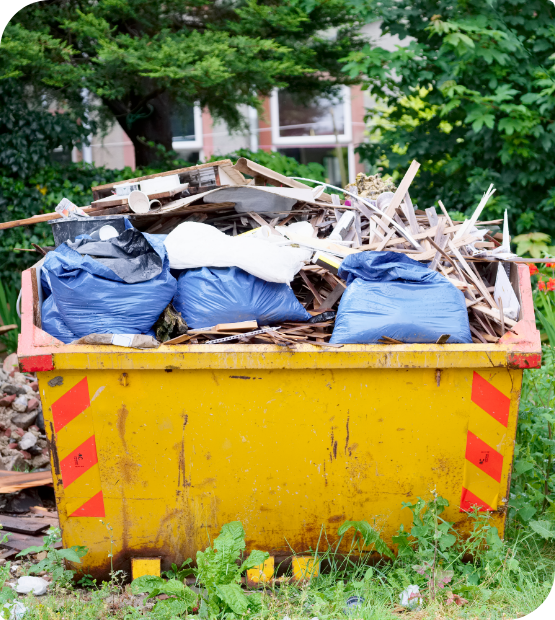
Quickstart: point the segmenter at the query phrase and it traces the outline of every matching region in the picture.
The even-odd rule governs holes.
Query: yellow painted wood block
[[[310,557],[297,556],[293,558],[292,564],[293,578],[296,581],[310,579],[319,575],[320,561]]]
[[[257,566],[247,571],[247,582],[250,583],[256,584],[269,581],[273,577],[274,571],[275,560],[273,556],[270,556],[264,563]]]
[[[139,577],[147,575],[160,577],[161,561],[161,557],[153,557],[151,558],[131,558],[132,577],[133,581]]]

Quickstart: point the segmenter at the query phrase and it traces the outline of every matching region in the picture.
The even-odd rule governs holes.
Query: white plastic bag
[[[289,284],[311,255],[311,251],[276,244],[251,235],[233,237],[223,233],[213,226],[200,223],[184,222],[175,228],[166,238],[165,243],[171,269],[188,269],[204,267],[238,267],[255,276],[269,282]]]
[[[405,607],[414,611],[418,611],[422,608],[420,606],[422,599],[418,585],[410,585],[404,590],[403,590],[399,596],[401,606]]]

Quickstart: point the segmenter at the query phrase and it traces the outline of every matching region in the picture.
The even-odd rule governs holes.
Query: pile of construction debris
[[[520,307],[515,293],[516,273],[509,266],[519,258],[510,252],[507,220],[483,221],[478,220],[494,191],[491,186],[469,220],[453,221],[444,205],[420,209],[414,206],[408,191],[420,165],[415,161],[397,185],[378,176],[358,175],[356,182],[343,189],[308,179],[288,178],[242,157],[235,165],[225,160],[92,188],[94,199],[90,206],[79,208],[67,201],[60,203],[57,212],[19,221],[0,224],[0,229],[51,220],[58,253],[62,245],[111,267],[124,282],[138,282],[138,276],[114,268],[116,253],[103,254],[98,243],[120,238],[118,258],[125,244],[136,244],[129,229],[146,233],[153,248],[158,241],[166,247],[157,251],[160,257],[167,252],[172,275],[178,277],[177,294],[167,279],[159,285],[161,308],[151,307],[154,317],[132,331],[128,339],[111,335],[125,332],[107,327],[89,333],[73,316],[60,296],[48,303],[49,328],[44,327],[47,302],[43,302],[43,329],[64,342],[150,347],[166,344],[218,344],[232,341],[255,344],[338,346],[337,342],[369,343],[458,342],[495,343],[518,322]],[[445,279],[462,292],[468,311],[467,340],[450,340],[450,334],[439,332],[433,341],[428,335],[394,337],[384,328],[381,338],[333,341],[336,315],[343,295],[352,280],[344,268],[353,266],[353,254],[367,257],[375,253],[387,254],[392,265],[396,254],[404,254]],[[201,315],[189,310],[199,300],[210,305],[209,280],[219,268],[237,279],[236,268],[270,284],[289,285],[300,307],[287,300],[289,312],[254,312],[244,299],[225,289],[230,305]],[[59,290],[51,285],[61,270],[49,264],[47,255],[55,249],[35,247],[47,260],[42,271],[42,289],[55,298]],[[256,283],[233,280],[236,289],[252,287]],[[228,251],[230,238],[241,239],[224,257],[223,246]],[[491,233],[503,223],[503,235]],[[218,294],[228,285],[218,281]],[[274,266],[281,260],[284,266],[281,271]],[[87,240],[75,241],[85,233]],[[199,269],[203,279],[199,285]]]
[[[0,469],[21,471],[43,469],[50,469],[49,451],[47,445],[37,380],[34,375],[17,372],[17,357],[13,354],[6,358],[3,366],[0,370],[0,452],[3,465]],[[14,359],[16,364],[13,368]]]

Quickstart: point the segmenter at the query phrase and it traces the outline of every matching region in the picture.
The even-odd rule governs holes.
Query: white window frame
[[[335,134],[312,136],[280,136],[279,128],[280,126],[279,116],[278,89],[274,89],[271,96],[270,101],[271,124],[273,145],[279,146],[294,145],[300,147],[305,146],[328,145],[335,142]],[[339,143],[344,145],[352,142],[352,126],[351,103],[350,88],[347,86],[342,86],[342,92],[344,111],[344,134],[338,134]]]
[[[197,104],[194,107],[194,123],[195,139],[190,141],[180,140],[176,140],[172,141],[172,149],[178,151],[198,151],[202,150],[203,146],[202,112],[201,108]]]

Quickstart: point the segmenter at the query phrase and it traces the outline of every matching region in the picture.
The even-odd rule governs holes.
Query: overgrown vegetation
[[[465,2],[446,0],[383,0],[372,7],[379,13],[381,33],[400,36],[401,47],[393,46],[392,51],[373,45],[349,55],[345,69],[351,77],[361,76],[379,105],[368,110],[371,136],[369,142],[360,146],[359,152],[370,166],[383,166],[386,172],[403,174],[413,158],[423,164],[411,191],[421,202],[422,207],[431,207],[441,199],[449,210],[465,212],[474,210],[483,193],[492,182],[498,190],[486,209],[487,218],[498,217],[508,208],[512,231],[519,233],[534,231],[551,232],[555,223],[555,165],[552,155],[555,145],[552,120],[555,103],[555,9],[552,3],[541,0],[470,0]]]
[[[516,527],[510,526],[508,540],[502,541],[488,514],[476,511],[470,514],[472,528],[468,537],[462,537],[442,515],[449,503],[433,493],[429,498],[403,503],[412,514],[412,525],[406,532],[402,526],[393,540],[398,553],[394,555],[368,521],[347,522],[339,528],[339,540],[318,551],[307,552],[321,569],[318,575],[298,583],[292,581],[290,568],[279,578],[256,590],[241,587],[241,576],[246,570],[264,562],[269,554],[255,550],[245,559],[245,533],[239,521],[224,525],[219,535],[205,551],[197,553],[197,567],[191,567],[191,559],[162,577],[142,576],[125,587],[117,576],[97,587],[91,581],[92,589],[85,593],[64,579],[57,580],[52,594],[29,606],[28,618],[42,620],[62,613],[65,619],[99,618],[171,620],[189,617],[235,619],[248,617],[280,620],[286,615],[296,618],[336,619],[351,616],[379,620],[394,619],[399,612],[423,609],[416,617],[434,619],[438,617],[500,619],[525,614],[537,607],[546,597],[553,582],[555,555],[553,546],[543,541],[555,535],[529,529],[525,535]],[[399,605],[400,595],[410,586],[414,593],[408,602],[408,609]],[[350,538],[349,552],[339,553],[340,545]],[[147,593],[143,602],[132,596]],[[386,559],[377,561],[376,550]],[[79,609],[79,601],[87,603],[86,608]],[[348,601],[357,605],[349,610]],[[80,547],[78,555],[86,551]]]

